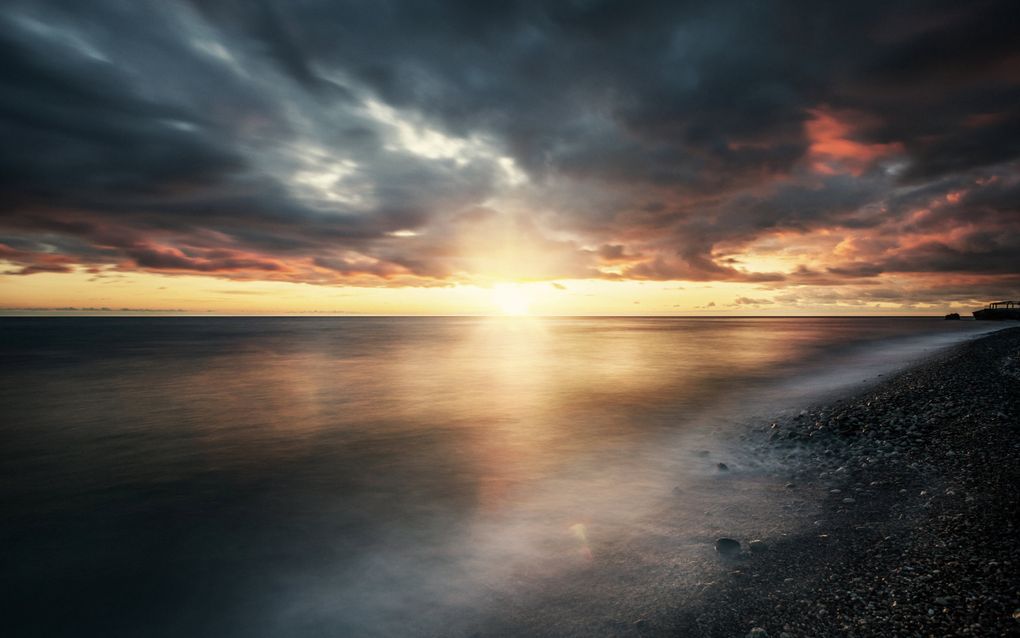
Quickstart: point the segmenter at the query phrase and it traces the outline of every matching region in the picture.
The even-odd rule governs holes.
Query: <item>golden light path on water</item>
[[[41,502],[52,525],[19,541],[22,575],[57,573],[68,553],[94,561],[81,569],[88,587],[54,590],[52,581],[27,583],[25,591],[46,591],[82,613],[131,594],[131,579],[108,577],[144,568],[157,601],[177,601],[189,614],[161,619],[194,636],[209,618],[237,628],[236,636],[314,635],[324,626],[344,635],[616,635],[615,623],[650,618],[696,599],[699,585],[723,569],[711,548],[716,536],[779,538],[814,515],[812,495],[787,491],[774,471],[785,460],[764,456],[740,439],[744,424],[898,365],[977,330],[975,323],[900,319],[786,319],[546,318],[520,315],[459,318],[217,318],[8,320],[9,347],[0,369],[0,401],[16,430],[0,453],[17,459],[19,480],[0,486],[0,496],[30,509],[11,515],[31,520]],[[204,596],[180,600],[180,582],[200,583]],[[138,618],[146,622],[171,606],[162,602]]]

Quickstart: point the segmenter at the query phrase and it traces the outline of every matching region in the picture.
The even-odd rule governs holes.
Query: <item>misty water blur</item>
[[[736,450],[731,435],[739,427],[890,370],[932,349],[989,330],[984,324],[923,319],[419,318],[14,318],[0,320],[2,563],[10,591],[4,596],[5,616],[15,635],[220,636],[468,635],[474,631],[530,633],[538,622],[560,634],[618,633],[617,623],[684,601],[677,593],[713,567],[710,542],[715,534],[782,530],[798,521],[783,520],[766,471]],[[714,466],[724,459],[734,471],[722,478]]]

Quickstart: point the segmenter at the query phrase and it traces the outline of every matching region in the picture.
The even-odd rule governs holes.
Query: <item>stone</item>
[[[765,542],[759,539],[755,539],[748,542],[749,550],[753,553],[761,553],[767,550],[767,546]]]
[[[715,550],[720,554],[724,556],[733,556],[739,553],[741,548],[740,543],[732,538],[722,537],[715,542]]]
[[[718,470],[721,471],[728,471],[729,467],[724,463],[720,461],[717,465]]]

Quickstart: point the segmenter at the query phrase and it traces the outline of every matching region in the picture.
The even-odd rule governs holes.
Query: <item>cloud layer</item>
[[[575,278],[749,282],[764,291],[737,304],[960,300],[1011,296],[1020,285],[1020,46],[1014,32],[1020,9],[1014,2],[716,3],[640,2],[271,2],[14,2],[0,8],[0,190],[0,261],[7,276],[73,271],[144,271],[335,285],[428,286],[513,279],[549,280]]]

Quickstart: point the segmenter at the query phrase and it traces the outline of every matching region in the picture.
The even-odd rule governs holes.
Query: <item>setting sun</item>
[[[503,315],[510,316],[523,316],[529,314],[530,300],[527,294],[518,285],[501,284],[494,287],[492,291],[491,298],[493,304]]]

